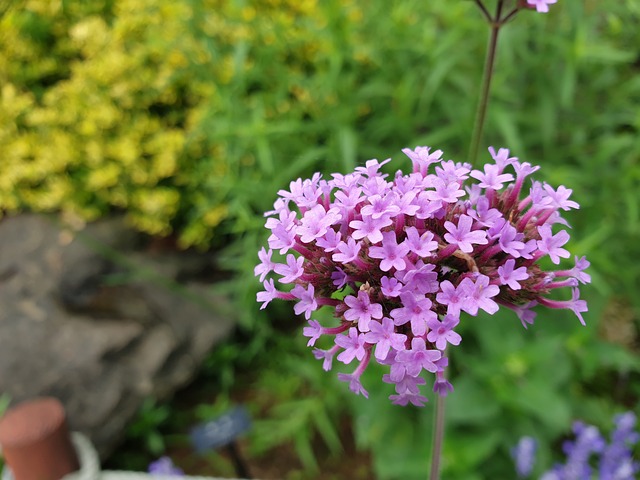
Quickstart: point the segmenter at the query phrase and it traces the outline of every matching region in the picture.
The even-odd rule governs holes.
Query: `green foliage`
[[[2,416],[9,406],[10,402],[10,398],[8,394],[4,393],[5,394],[0,395],[0,417]],[[0,450],[0,472],[4,466],[4,460],[2,456],[2,452]]]
[[[169,406],[164,404],[158,404],[155,399],[147,398],[143,403],[139,411],[135,422],[130,425],[127,431],[128,438],[142,443],[146,451],[156,457],[161,455],[165,449],[165,442],[160,430],[162,426],[166,425],[171,413]]]

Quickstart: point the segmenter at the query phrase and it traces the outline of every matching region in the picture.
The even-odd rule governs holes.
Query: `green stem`
[[[499,1],[498,3],[496,16],[491,23],[491,31],[484,66],[479,103],[477,108],[468,160],[471,165],[475,164],[477,158],[485,122],[490,90],[494,69],[497,47],[499,30],[503,23],[501,20],[502,6],[503,2]]]
[[[436,394],[436,403],[434,412],[434,424],[431,463],[429,480],[439,480],[440,464],[444,435],[445,417],[445,397],[438,394]]]

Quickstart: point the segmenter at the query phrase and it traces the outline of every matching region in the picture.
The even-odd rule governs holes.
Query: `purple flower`
[[[437,176],[433,181],[433,185],[434,190],[429,190],[426,192],[428,200],[435,201],[441,201],[447,203],[456,203],[460,197],[464,196],[465,192],[460,189],[460,184],[456,181],[446,182]]]
[[[525,243],[521,241],[523,239],[523,235],[517,232],[516,228],[507,223],[506,223],[500,232],[499,243],[501,250],[515,258],[521,257],[521,251],[525,249]]]
[[[397,270],[404,270],[406,265],[404,258],[409,252],[409,247],[405,242],[397,243],[395,232],[391,231],[382,233],[382,246],[373,246],[369,248],[369,257],[377,259],[381,259],[380,268],[383,272],[386,272],[393,268]]]
[[[439,303],[447,306],[447,314],[454,315],[459,315],[463,302],[467,295],[467,289],[466,284],[461,284],[456,287],[449,280],[444,280],[440,285],[441,291],[437,294],[436,298]]]
[[[476,170],[471,171],[470,176],[479,180],[481,182],[478,184],[481,188],[498,190],[503,187],[503,183],[508,182],[513,180],[513,175],[509,174],[501,174],[502,169],[499,165],[493,164],[488,164],[484,166],[484,173],[480,171]]]
[[[382,380],[387,383],[395,383],[395,389],[398,394],[410,393],[416,395],[420,393],[420,386],[426,384],[426,380],[420,376],[414,377],[408,376],[404,376],[400,381],[396,382],[392,380],[390,375],[383,375]]]
[[[411,344],[411,349],[399,351],[396,356],[399,361],[403,363],[407,374],[414,377],[420,374],[423,369],[433,373],[439,369],[434,362],[441,358],[441,352],[438,350],[430,350],[426,348],[425,340],[419,337],[413,337]]]
[[[411,251],[420,257],[429,257],[433,251],[437,250],[438,245],[436,241],[434,241],[434,233],[427,231],[420,235],[415,227],[412,226],[405,229],[407,237],[405,241],[410,251]]]
[[[344,300],[345,304],[349,307],[344,313],[344,319],[354,322],[358,322],[358,327],[361,332],[369,332],[369,323],[372,318],[377,319],[381,319],[383,315],[381,305],[377,303],[371,303],[370,297],[366,291],[359,290],[357,298],[349,294]]]
[[[152,475],[173,476],[184,476],[183,470],[175,466],[171,458],[166,456],[164,456],[149,464],[148,469],[148,473]]]
[[[337,249],[340,253],[334,253],[332,257],[334,261],[342,263],[346,263],[354,261],[357,258],[361,248],[360,243],[356,242],[353,238],[349,238],[346,243],[341,240],[337,245]]]
[[[514,164],[518,161],[517,157],[509,157],[510,152],[509,149],[501,148],[496,152],[494,147],[490,146],[488,150],[494,161],[500,168],[501,172],[506,166]]]
[[[453,392],[454,389],[450,382],[443,377],[438,374],[437,375],[435,383],[434,381],[433,392],[443,397],[448,396],[448,393]]]
[[[516,471],[519,478],[527,478],[531,473],[535,463],[535,457],[537,446],[536,440],[532,437],[525,436],[521,438],[516,446],[511,452],[513,458],[515,462]]]
[[[349,382],[349,388],[353,393],[362,395],[366,398],[368,398],[368,392],[365,390],[360,381],[360,376],[356,376],[355,374],[349,374],[339,373],[337,378],[341,381]]]
[[[260,276],[260,282],[264,282],[266,276],[275,268],[275,263],[271,261],[272,254],[272,250],[266,250],[263,246],[258,254],[260,262],[254,269],[255,276]]]
[[[390,318],[382,317],[382,323],[372,321],[369,325],[370,331],[364,334],[364,340],[368,343],[376,345],[375,357],[379,360],[384,360],[387,356],[391,347],[398,351],[405,349],[405,343],[407,336],[396,332],[394,323]]]
[[[296,257],[292,254],[288,254],[286,260],[288,264],[275,264],[274,271],[278,274],[283,276],[278,280],[283,283],[291,283],[293,282],[304,273],[303,265],[304,263],[304,257]]]
[[[375,244],[379,242],[383,239],[381,229],[393,224],[389,216],[383,216],[377,219],[373,219],[373,217],[362,216],[362,220],[354,220],[349,223],[349,226],[354,229],[352,235],[354,239],[361,239],[366,237],[371,243]]]
[[[313,346],[318,339],[323,333],[323,329],[319,322],[315,320],[309,320],[309,326],[303,328],[303,335],[306,337],[310,337],[309,342],[308,340],[307,346]]]
[[[564,443],[563,450],[566,456],[564,463],[559,463],[542,475],[540,480],[578,480],[596,478],[600,480],[634,480],[640,469],[640,462],[634,460],[632,448],[640,439],[640,434],[635,431],[636,417],[631,411],[614,417],[615,428],[608,443],[596,427],[580,422],[575,422],[573,428],[575,439]],[[519,477],[524,478],[530,475],[535,459],[535,439],[525,436],[511,453],[516,463],[516,469]]]
[[[324,249],[325,252],[334,252],[341,240],[341,236],[340,232],[337,232],[331,228],[328,228],[324,236],[317,238],[316,244],[320,247]]]
[[[499,219],[503,219],[502,213],[498,210],[494,208],[490,208],[490,201],[484,196],[478,199],[475,205],[475,210],[471,208],[467,209],[467,214],[483,226],[490,227]]]
[[[332,369],[332,363],[334,355],[338,352],[340,348],[338,345],[334,345],[331,349],[327,350],[317,349],[317,348],[313,350],[314,357],[319,360],[323,360],[323,370],[328,371]]]
[[[548,272],[538,261],[548,255],[555,264],[570,254],[564,247],[570,237],[568,232],[551,233],[554,223],[566,224],[561,212],[579,206],[570,199],[571,190],[534,181],[529,192],[522,192],[524,180],[539,168],[511,157],[507,149],[488,149],[494,162],[472,171],[470,165],[442,159],[442,152],[419,147],[403,150],[412,161],[413,171],[407,175],[398,170],[392,178],[379,170],[384,163],[373,159],[349,174],[332,174],[328,181],[318,174],[291,182],[289,191],[281,190],[272,210],[265,214],[269,248],[258,252],[260,262],[253,271],[265,288],[255,296],[263,309],[274,299],[294,301],[294,312],[309,320],[303,331],[311,347],[322,336],[333,338],[334,346],[328,350],[314,350],[315,357],[323,360],[323,369],[330,370],[334,356],[348,365],[354,358],[360,361],[354,372],[340,376],[356,394],[366,394],[360,378],[371,359],[390,369],[385,379],[396,384],[396,394],[389,398],[398,405],[423,405],[427,399],[419,393],[424,380],[417,375],[424,369],[435,374],[434,391],[443,396],[453,388],[443,375],[448,363],[441,351],[461,344],[461,336],[454,331],[463,311],[475,317],[481,309],[493,315],[501,306],[513,310],[525,327],[534,322],[534,306],[572,310],[582,323],[587,303],[579,298],[578,283],[589,283],[588,260],[576,257],[575,268]],[[324,306],[332,308],[339,325],[325,328],[310,315]],[[571,300],[554,300],[553,290],[571,288]],[[291,288],[276,289],[273,279]]]
[[[503,285],[507,285],[514,290],[519,290],[521,287],[518,281],[522,281],[529,278],[526,267],[520,267],[514,270],[515,264],[516,263],[514,259],[508,259],[502,266],[498,267],[498,272],[501,284]]]
[[[403,307],[392,310],[390,313],[394,320],[395,325],[403,325],[409,321],[411,324],[411,330],[414,335],[425,335],[428,319],[437,318],[437,314],[431,310],[432,303],[428,298],[416,296],[412,293],[408,292],[400,295]]]
[[[391,395],[389,397],[394,405],[406,406],[410,403],[415,406],[422,407],[428,401],[427,397],[420,394],[414,394],[408,391],[401,394],[395,395]]]
[[[491,314],[495,313],[499,309],[498,305],[492,298],[499,294],[500,291],[498,286],[489,284],[490,278],[484,275],[478,275],[475,283],[469,278],[462,279],[461,287],[463,283],[467,294],[463,302],[462,309],[472,315],[476,315],[479,308]]]
[[[265,308],[271,301],[277,297],[277,292],[275,288],[273,279],[269,279],[263,282],[265,290],[257,293],[257,302],[263,302],[260,308],[261,310]]]
[[[430,330],[427,336],[427,340],[435,344],[437,349],[443,351],[449,343],[453,345],[459,345],[461,341],[461,336],[457,333],[453,331],[453,328],[458,325],[459,319],[452,315],[446,315],[441,323],[437,318],[432,318],[427,321],[427,324]]]
[[[349,329],[348,335],[337,335],[334,343],[345,350],[338,355],[337,359],[343,363],[348,364],[355,358],[362,360],[365,355],[364,343],[365,343],[364,335],[360,335],[357,329],[353,327]]]
[[[381,279],[381,291],[385,296],[390,297],[398,297],[401,293],[403,285],[395,278],[391,277],[383,276]]]
[[[304,312],[306,320],[309,320],[311,313],[317,309],[318,307],[317,301],[314,294],[314,287],[310,283],[306,289],[301,285],[296,285],[291,292],[295,298],[299,299],[299,302],[294,305],[294,313],[298,315]]]
[[[548,5],[557,3],[557,0],[527,0],[527,3],[532,6],[536,8],[537,12],[542,13],[546,13],[550,10],[549,9]]]
[[[406,148],[402,150],[412,161],[413,165],[413,171],[421,173],[422,175],[426,175],[430,165],[439,161],[443,153],[440,149],[430,154],[430,147],[422,147],[418,146],[413,150]]]
[[[391,192],[385,196],[378,195],[374,195],[368,198],[369,203],[361,208],[361,214],[364,216],[370,216],[376,220],[386,215],[394,216],[401,210],[395,203],[395,197]]]
[[[449,233],[444,234],[444,239],[451,244],[456,245],[463,252],[470,253],[474,250],[472,244],[487,244],[488,242],[486,232],[481,230],[471,231],[473,220],[470,216],[464,214],[459,217],[457,225],[451,222],[447,221],[443,225]]]
[[[316,205],[306,212],[302,218],[301,223],[296,230],[296,234],[300,236],[300,240],[304,243],[308,243],[325,235],[329,227],[337,222],[341,219],[341,215],[335,211],[338,209],[331,209],[327,212],[322,205]]]
[[[568,199],[571,194],[572,194],[572,190],[560,185],[556,191],[549,185],[545,183],[543,187],[546,192],[551,200],[551,205],[558,209],[566,210],[575,209],[579,209],[579,204],[576,202]]]
[[[540,252],[548,254],[554,264],[560,264],[560,257],[567,258],[570,256],[569,252],[561,247],[569,241],[569,234],[563,230],[554,235],[552,234],[551,225],[545,224],[538,227],[538,231],[540,235],[541,239],[537,241],[537,245]]]

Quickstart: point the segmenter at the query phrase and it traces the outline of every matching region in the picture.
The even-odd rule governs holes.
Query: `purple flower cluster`
[[[601,480],[634,480],[640,471],[640,462],[633,460],[632,447],[640,441],[640,434],[635,430],[637,418],[632,412],[628,412],[614,417],[615,428],[608,445],[597,428],[580,422],[575,423],[573,429],[575,440],[566,442],[563,447],[566,458],[565,464],[558,464],[551,470],[543,474],[540,480],[590,480],[594,478]],[[516,468],[519,478],[527,478],[531,474],[535,460],[536,442],[530,437],[523,437],[512,453],[516,464]]]
[[[567,225],[560,212],[579,207],[570,197],[572,191],[562,186],[557,189],[535,180],[524,193],[525,179],[539,168],[509,156],[509,150],[489,148],[494,161],[475,171],[470,165],[442,159],[442,152],[419,147],[402,151],[412,160],[413,172],[406,175],[399,171],[391,179],[379,169],[389,161],[370,160],[348,175],[336,174],[326,181],[317,173],[311,179],[291,181],[289,191],[281,190],[272,211],[266,213],[269,249],[261,248],[255,272],[265,287],[256,297],[264,309],[274,298],[295,301],[294,312],[305,316],[309,324],[303,332],[312,347],[322,335],[335,337],[329,350],[314,349],[314,355],[323,362],[325,371],[331,369],[333,357],[344,363],[360,362],[352,374],[339,374],[339,378],[349,383],[351,391],[368,396],[359,379],[372,358],[391,369],[382,379],[395,385],[396,393],[390,397],[394,404],[422,406],[427,399],[419,391],[425,381],[420,375],[423,369],[436,375],[433,390],[444,396],[453,388],[444,377],[446,346],[460,344],[461,336],[454,331],[462,312],[475,316],[481,310],[493,314],[502,306],[513,309],[525,327],[534,321],[536,305],[573,311],[584,325],[581,313],[587,310],[586,302],[579,299],[578,283],[588,283],[591,277],[584,272],[590,262],[576,256],[575,267],[546,272],[539,261],[547,256],[554,265],[571,255],[564,247],[570,237],[566,230],[553,231],[556,225]],[[322,306],[331,306],[339,324],[328,327],[310,317]],[[572,292],[570,301],[549,298],[551,291],[565,288]],[[289,289],[278,289],[277,284],[294,285]],[[271,273],[279,276],[276,285]]]

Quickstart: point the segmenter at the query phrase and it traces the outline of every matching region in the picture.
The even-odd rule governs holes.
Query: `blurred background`
[[[12,0],[0,4],[0,225],[34,213],[59,226],[62,238],[81,238],[87,226],[117,218],[135,237],[135,252],[154,255],[161,274],[137,263],[98,274],[111,289],[141,277],[161,279],[167,256],[177,265],[162,287],[184,302],[218,298],[207,306],[231,326],[199,358],[183,388],[149,388],[134,418],[118,427],[127,440],[109,453],[108,467],[139,470],[166,453],[189,474],[234,476],[233,461],[223,453],[194,454],[186,433],[194,423],[216,417],[234,404],[245,404],[254,419],[252,430],[242,438],[240,449],[255,477],[292,479],[425,478],[431,439],[432,406],[420,409],[391,406],[381,370],[369,369],[365,382],[372,398],[355,397],[314,359],[301,334],[302,321],[284,301],[260,312],[254,297],[261,286],[253,274],[259,247],[267,242],[262,213],[272,207],[277,192],[299,177],[349,171],[369,158],[392,158],[391,170],[411,168],[400,148],[425,145],[444,150],[446,158],[466,162],[489,28],[471,0]],[[522,160],[541,165],[538,179],[570,188],[581,208],[566,215],[572,227],[569,250],[590,260],[593,283],[581,292],[590,305],[583,328],[572,314],[543,310],[527,331],[510,312],[470,319],[460,328],[464,343],[452,353],[452,382],[456,390],[447,399],[447,430],[443,463],[443,479],[515,478],[509,452],[521,435],[532,435],[540,441],[539,472],[558,458],[573,421],[580,418],[609,432],[613,414],[629,410],[640,413],[640,64],[640,0],[558,2],[546,16],[524,10],[502,30],[481,162],[491,159],[484,147],[505,147]],[[96,240],[84,245],[117,267],[127,263],[127,246]],[[198,291],[184,288],[182,260],[200,284]],[[68,310],[83,304],[77,296],[62,292]]]

